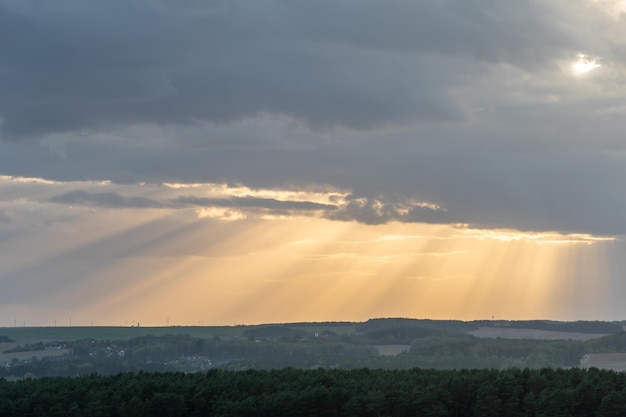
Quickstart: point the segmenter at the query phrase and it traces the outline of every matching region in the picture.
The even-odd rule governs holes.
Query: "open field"
[[[495,327],[480,327],[479,330],[467,332],[474,336],[484,338],[526,339],[543,340],[587,340],[599,338],[607,335],[604,334],[594,334],[567,332],[551,331],[532,329],[500,328]]]
[[[12,359],[17,359],[21,361],[33,359],[31,358],[35,357],[39,359],[45,357],[56,356],[60,356],[64,354],[69,353],[69,349],[55,349],[32,351],[25,352],[1,353],[5,351],[13,348],[19,345],[19,343],[0,343],[0,363],[5,363],[11,362]]]
[[[585,355],[581,361],[580,368],[591,368],[608,369],[616,371],[626,371],[626,353],[596,353]]]
[[[137,337],[151,335],[155,336],[172,335],[187,335],[205,339],[217,337],[226,338],[239,337],[249,326],[220,327],[216,326],[183,326],[161,327],[106,327],[94,326],[92,327],[26,327],[0,328],[0,335],[4,335],[22,343],[30,343],[43,340],[60,341],[89,339],[100,340],[126,340]]]
[[[403,352],[409,351],[411,347],[410,345],[375,345],[371,346],[378,350],[379,355],[384,356],[396,356]]]

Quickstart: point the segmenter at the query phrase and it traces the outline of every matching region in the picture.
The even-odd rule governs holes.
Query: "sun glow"
[[[595,69],[600,67],[601,65],[597,63],[597,60],[592,58],[585,54],[580,54],[577,56],[578,60],[573,64],[573,72],[576,74],[584,74],[589,72]]]
[[[141,235],[149,235],[149,241],[161,243],[112,261],[88,279],[86,284],[102,283],[96,299],[64,292],[58,296],[84,300],[78,309],[99,322],[129,323],[135,320],[145,325],[164,325],[166,316],[174,323],[249,324],[269,322],[365,320],[371,317],[419,317],[468,320],[495,316],[516,319],[543,317],[568,318],[562,311],[575,312],[573,304],[581,305],[579,289],[588,294],[605,292],[601,274],[595,274],[592,281],[577,272],[582,269],[587,274],[602,262],[602,256],[594,248],[610,242],[588,238],[495,231],[460,230],[452,226],[395,223],[373,226],[319,219],[296,219],[276,220],[248,219],[226,222],[211,218],[188,219],[178,234],[171,220],[164,219],[168,233],[153,236],[149,229],[141,229]],[[138,236],[131,239],[130,247],[141,246],[143,239]],[[573,269],[562,263],[571,263],[580,258],[583,265]],[[109,276],[125,284],[116,290]],[[597,305],[587,300],[586,307],[590,312]],[[79,285],[75,290],[85,295],[87,288]],[[119,238],[127,241],[130,237],[122,234]],[[165,224],[155,224],[162,231]]]
[[[18,293],[36,285],[41,290],[21,307],[1,310],[3,317],[17,316],[31,324],[52,325],[45,318],[72,315],[75,324],[119,324],[139,322],[143,325],[188,324],[201,322],[221,325],[297,321],[359,321],[374,317],[412,317],[467,320],[492,317],[519,319],[546,317],[558,319],[592,318],[611,310],[610,303],[599,302],[620,293],[606,280],[611,274],[604,252],[618,243],[614,237],[548,232],[523,232],[511,229],[477,229],[465,224],[427,224],[390,221],[376,226],[325,218],[316,210],[296,210],[304,204],[327,204],[332,207],[368,205],[367,199],[349,198],[343,192],[321,188],[306,191],[254,189],[217,184],[132,185],[104,183],[64,183],[37,179],[0,176],[0,188],[15,199],[0,205],[11,221],[6,228],[23,218],[15,215],[14,204],[34,205],[38,213],[47,213],[48,220],[2,248],[4,270],[0,272],[0,283]],[[54,203],[47,201],[54,195],[86,188],[111,191],[83,195],[96,198],[74,208],[74,201]],[[213,201],[231,199],[233,204],[182,206],[174,203],[189,195]],[[24,200],[18,186],[40,194],[41,202]],[[439,206],[412,200],[407,205],[444,210]],[[374,200],[371,211],[384,210],[384,204]],[[261,208],[249,204],[254,197],[261,201]],[[31,250],[26,257],[21,250],[24,246]],[[147,208],[134,204],[151,201]],[[132,207],[119,207],[119,203],[128,202]],[[134,200],[123,197],[129,195],[142,196]],[[42,311],[40,305],[47,305],[50,311]],[[41,261],[30,263],[33,256]]]

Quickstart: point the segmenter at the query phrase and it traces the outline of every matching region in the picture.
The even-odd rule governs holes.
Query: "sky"
[[[225,325],[314,321],[363,321],[370,318],[626,320],[626,86],[626,0],[190,0],[183,2],[155,0],[0,0],[0,326],[105,325]]]

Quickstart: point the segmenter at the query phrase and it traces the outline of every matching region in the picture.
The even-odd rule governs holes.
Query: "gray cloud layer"
[[[126,197],[114,192],[96,193],[91,193],[83,191],[72,191],[61,195],[53,196],[49,201],[56,203],[87,205],[93,204],[106,207],[117,208],[163,208],[162,204],[154,200],[141,197]]]
[[[128,197],[115,192],[89,192],[81,190],[77,190],[53,196],[47,201],[54,203],[62,204],[114,208],[147,208],[178,209],[190,207],[201,208],[222,208],[237,209],[275,215],[294,215],[315,211],[321,213],[323,217],[334,220],[349,221],[355,221],[366,224],[382,224],[392,221],[406,222],[443,223],[448,223],[449,219],[445,211],[437,207],[426,206],[417,202],[401,201],[392,201],[384,198],[380,199],[364,198],[348,195],[340,205],[325,204],[308,201],[281,200],[270,198],[262,198],[249,196],[221,198],[186,196],[161,200],[142,197]],[[0,210],[0,223],[2,220],[2,214]]]
[[[58,2],[0,0],[0,173],[66,180],[112,180],[120,183],[201,182],[240,183],[259,188],[294,189],[328,185],[352,192],[352,200],[340,208],[294,206],[286,202],[242,199],[184,202],[280,210],[326,210],[329,218],[365,222],[416,221],[616,235],[626,233],[625,161],[626,100],[626,27],[617,1],[574,0],[507,2],[492,0],[461,1],[289,0],[188,1],[181,5],[157,0],[66,1]],[[162,204],[147,197],[75,191],[55,198],[60,202],[144,208]],[[573,75],[571,68],[579,53],[596,60],[601,67],[587,74]],[[406,201],[431,201],[446,210],[435,210]]]
[[[225,122],[265,113],[291,116],[317,127],[345,126],[359,129],[396,123],[410,123],[421,120],[446,121],[462,119],[462,111],[448,94],[448,89],[462,82],[459,77],[473,74],[477,62],[506,62],[523,67],[546,66],[549,59],[575,51],[576,45],[552,22],[553,17],[533,2],[508,3],[486,0],[469,3],[458,2],[357,1],[212,0],[172,5],[167,2],[138,0],[113,0],[102,3],[73,1],[56,3],[0,1],[0,72],[2,131],[4,137],[14,138],[143,122],[184,124],[199,121]],[[474,63],[457,61],[470,57]]]

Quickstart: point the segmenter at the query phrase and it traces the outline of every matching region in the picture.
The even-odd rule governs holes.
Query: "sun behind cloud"
[[[572,66],[574,74],[579,75],[587,73],[602,66],[596,61],[598,59],[592,58],[588,55],[582,53],[577,55],[577,60]]]

